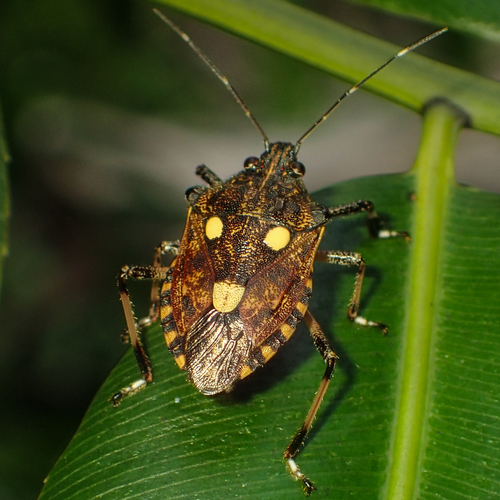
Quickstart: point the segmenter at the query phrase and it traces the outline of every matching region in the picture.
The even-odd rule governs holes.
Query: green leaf
[[[327,18],[282,0],[211,0],[161,0],[161,2],[248,39],[283,53],[353,83],[358,82],[386,60],[398,52],[401,48],[341,25]],[[397,61],[368,82],[363,88],[374,92],[420,113],[428,102],[436,97],[447,98],[468,115],[470,128],[500,135],[500,83],[424,58],[417,53],[411,53]],[[438,38],[430,43],[440,43]]]
[[[361,3],[393,12],[397,14],[410,15],[425,20],[445,25],[496,41],[500,41],[500,3],[487,0],[482,0],[459,2],[455,0],[442,0],[438,2],[425,0],[357,0],[356,4]]]
[[[148,347],[156,379],[151,386],[125,400],[116,410],[107,400],[112,393],[138,377],[138,369],[131,349],[112,373],[92,404],[76,436],[50,475],[40,500],[99,498],[192,498],[215,499],[239,497],[270,498],[270,492],[277,498],[303,498],[300,487],[287,472],[282,457],[286,445],[303,420],[324,372],[324,363],[314,347],[306,328],[300,327],[291,340],[265,367],[239,384],[233,394],[219,397],[205,397],[187,382],[185,372],[180,371],[166,348],[160,328],[156,325],[148,333]],[[403,240],[371,241],[367,235],[364,218],[358,217],[333,224],[328,228],[324,248],[360,249],[369,264],[363,297],[363,314],[391,325],[390,335],[385,337],[377,330],[367,329],[350,324],[346,316],[346,305],[352,292],[354,272],[332,266],[317,264],[311,309],[327,333],[340,357],[339,367],[305,449],[297,461],[318,485],[318,498],[331,498],[332,490],[341,498],[377,491],[383,478],[392,426],[403,328],[406,266],[411,246]],[[318,198],[325,202],[340,203],[361,198],[372,199],[384,215],[391,214],[391,226],[409,228],[414,180],[405,175],[357,180],[337,186],[320,194]]]
[[[315,498],[414,498],[418,491],[420,498],[483,498],[495,496],[500,481],[499,374],[496,360],[500,338],[500,290],[500,240],[496,223],[500,215],[500,197],[455,184],[452,173],[452,154],[461,118],[446,106],[438,105],[427,113],[419,157],[412,174],[374,177],[343,183],[317,194],[316,199],[335,205],[361,198],[372,199],[392,227],[412,230],[412,243],[397,239],[378,241],[367,238],[363,217],[348,218],[328,227],[324,248],[360,250],[368,264],[361,309],[367,317],[390,324],[390,335],[348,323],[344,310],[352,289],[352,272],[326,265],[316,265],[312,310],[340,356],[338,370],[298,463],[318,486]],[[133,353],[129,351],[97,394],[78,432],[49,477],[40,499],[130,498],[301,498],[300,488],[287,473],[281,457],[285,446],[304,418],[325,368],[304,327],[299,329],[288,344],[261,370],[239,384],[233,393],[214,398],[201,395],[188,382],[167,351],[158,325],[148,330],[147,341],[156,381],[115,408],[107,401],[113,392],[139,376]]]
[[[500,337],[500,239],[498,231],[500,197],[456,184],[453,175],[453,150],[464,119],[451,105],[437,103],[426,108],[421,147],[413,171],[404,175],[370,177],[343,183],[317,193],[314,199],[333,206],[359,199],[371,199],[391,227],[412,232],[410,244],[400,239],[377,241],[368,238],[363,216],[333,222],[327,229],[322,248],[361,251],[368,265],[361,305],[364,316],[390,325],[389,335],[351,324],[346,317],[346,306],[352,292],[353,270],[317,263],[311,310],[326,332],[340,358],[337,371],[304,448],[296,461],[318,486],[313,498],[383,498],[393,500],[411,498],[493,498],[500,487],[500,422],[498,352]],[[188,382],[167,351],[159,325],[152,326],[146,336],[156,381],[114,409],[107,399],[117,390],[138,378],[138,368],[130,350],[108,378],[89,409],[78,432],[50,474],[39,499],[46,500],[94,499],[253,498],[303,498],[299,485],[292,480],[282,459],[283,450],[305,417],[325,369],[305,327],[300,327],[292,338],[266,366],[237,385],[233,393],[215,397],[202,396]],[[281,1],[198,1],[176,5],[215,23],[230,24],[231,29],[332,71],[347,72],[354,81],[373,70],[374,53],[382,54],[384,45],[356,35],[332,53],[333,38],[342,33],[332,23]],[[371,83],[374,89],[418,110],[431,98],[444,95],[467,111],[474,127],[498,131],[499,85],[410,55]],[[331,53],[352,54],[353,65],[340,70],[329,60]]]
[[[8,251],[7,233],[8,227],[8,222],[10,215],[10,203],[8,187],[7,172],[7,164],[9,160],[9,155],[6,142],[3,131],[3,122],[1,112],[0,115],[0,289],[1,291],[3,261]]]

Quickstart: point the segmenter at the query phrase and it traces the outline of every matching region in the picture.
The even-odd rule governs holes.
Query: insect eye
[[[302,177],[305,173],[305,166],[300,162],[296,161],[292,161],[289,165],[292,172],[296,177]]]
[[[198,200],[201,195],[205,190],[206,189],[200,186],[195,186],[186,190],[185,195],[186,200],[192,205]]]
[[[244,168],[247,170],[255,170],[259,163],[259,158],[255,157],[250,157],[246,159],[244,163]]]

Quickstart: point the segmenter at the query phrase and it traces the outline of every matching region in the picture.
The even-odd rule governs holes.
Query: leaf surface
[[[452,0],[442,0],[435,2],[424,0],[357,0],[357,2],[388,11],[407,16],[413,16],[425,20],[445,25],[496,41],[500,41],[500,3],[486,0],[459,2]]]
[[[360,198],[371,199],[393,228],[410,229],[415,236],[410,244],[400,239],[379,241],[368,238],[363,216],[348,218],[329,225],[323,248],[361,251],[368,264],[361,309],[367,317],[390,325],[389,335],[348,323],[345,312],[353,284],[353,271],[317,263],[311,309],[327,333],[340,358],[337,371],[304,450],[297,461],[318,486],[315,498],[412,498],[415,493],[420,498],[486,498],[498,491],[500,449],[498,347],[500,340],[500,292],[500,237],[496,222],[500,216],[500,197],[455,184],[446,166],[436,175],[416,170],[410,175],[378,176],[343,183],[316,194],[316,199],[335,205]],[[107,400],[113,392],[138,377],[138,369],[130,349],[98,393],[73,441],[51,473],[40,499],[131,498],[301,498],[300,488],[288,475],[281,457],[285,446],[304,418],[323,373],[324,364],[303,326],[267,365],[239,384],[232,394],[209,398],[198,393],[188,382],[167,351],[158,325],[148,330],[147,341],[156,381],[114,409]],[[454,136],[453,118],[443,125],[434,116],[424,133],[422,151],[429,151],[426,141],[442,132]],[[439,225],[434,241],[429,233],[424,216]],[[437,187],[432,197],[421,191],[423,183],[432,181]],[[418,258],[437,244],[423,265]]]
[[[402,48],[342,25],[330,19],[283,0],[206,0],[161,0],[162,3],[233,33],[290,56],[354,84],[368,75]],[[459,107],[468,115],[470,128],[500,135],[500,83],[464,71],[426,58],[417,53],[410,53],[399,59],[364,85],[364,89],[376,93],[420,113],[427,103],[436,98],[445,98]],[[435,44],[440,43],[439,38],[429,43]],[[409,44],[416,40],[407,40]]]
[[[500,235],[498,230],[500,196],[455,184],[453,173],[453,150],[463,119],[447,104],[427,109],[418,158],[411,174],[373,177],[346,182],[316,193],[316,200],[332,205],[370,198],[390,227],[410,231],[414,239],[409,243],[399,239],[376,241],[368,237],[363,216],[336,221],[328,226],[322,248],[362,252],[368,266],[361,305],[363,316],[389,324],[389,335],[348,323],[345,312],[353,287],[354,271],[318,263],[315,267],[312,312],[323,327],[341,360],[306,445],[296,461],[318,486],[314,498],[404,499],[408,498],[493,498],[500,489],[500,420],[498,355],[500,338]],[[290,478],[282,459],[283,451],[305,416],[325,369],[303,325],[266,366],[238,385],[233,393],[216,397],[201,396],[188,382],[167,351],[159,326],[149,328],[146,338],[155,376],[153,384],[115,408],[107,401],[113,392],[139,377],[133,354],[130,350],[106,381],[88,411],[77,434],[49,476],[40,499],[57,499],[274,498],[303,498],[299,485]],[[314,64],[311,54],[319,52],[314,30],[327,45],[334,43],[315,16],[302,16],[303,10],[278,1],[231,2],[198,0],[184,4],[187,10],[212,22],[232,25],[234,30]],[[384,81],[384,72],[373,87],[418,110],[432,97],[445,95],[473,116],[472,126],[498,132],[499,85],[440,66],[419,67],[421,58],[409,58],[407,71],[402,64]],[[356,35],[348,40],[345,54],[353,54],[354,66],[345,70],[354,80],[368,73],[356,54],[372,48]],[[327,21],[328,33],[341,33]],[[407,75],[390,88],[399,72]],[[291,29],[302,18],[304,30]]]

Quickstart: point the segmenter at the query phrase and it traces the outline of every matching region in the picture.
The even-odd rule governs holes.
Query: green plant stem
[[[355,83],[367,75],[401,48],[341,25],[313,12],[282,0],[157,0],[162,3],[213,24],[221,28],[295,58],[350,82]],[[368,82],[363,88],[383,96],[410,109],[421,112],[429,100],[444,96],[467,114],[472,128],[500,135],[500,84],[412,53],[400,59]]]
[[[435,312],[436,290],[442,243],[443,228],[451,190],[455,183],[453,158],[457,139],[464,122],[463,116],[447,104],[440,103],[429,108],[425,114],[421,144],[415,164],[410,174],[415,176],[416,195],[414,218],[409,293],[411,300],[406,322],[406,337],[401,358],[402,366],[397,412],[390,456],[386,498],[393,500],[415,499],[415,489],[423,445],[422,436],[425,423],[426,407],[431,369],[431,357]]]

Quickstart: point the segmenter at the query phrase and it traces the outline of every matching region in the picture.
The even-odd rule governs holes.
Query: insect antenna
[[[395,60],[400,57],[447,31],[448,27],[445,27],[432,33],[413,43],[398,52],[379,67],[340,96],[336,102],[301,136],[295,145],[295,154],[297,154],[304,139],[310,135],[321,123],[325,121],[337,106],[347,97],[353,93],[363,85],[370,79]]]
[[[243,110],[246,115],[257,129],[263,138],[265,151],[269,151],[269,140],[265,132],[244,102],[232,85],[229,82],[227,78],[215,65],[201,49],[193,42],[191,38],[160,11],[156,9],[153,9],[154,13],[185,41],[191,48],[219,79],[237,102]]]

